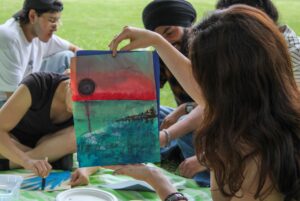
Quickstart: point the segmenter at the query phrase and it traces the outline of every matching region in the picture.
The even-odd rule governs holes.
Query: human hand
[[[157,168],[148,166],[143,164],[134,164],[132,165],[120,165],[114,166],[114,174],[119,175],[124,175],[129,176],[135,179],[144,181],[150,183],[151,183],[151,180],[155,177],[159,170]]]
[[[118,45],[124,40],[129,39],[130,43],[120,49],[126,51],[135,49],[140,48],[144,48],[152,45],[155,44],[155,38],[160,36],[157,33],[147,30],[133,27],[125,26],[120,34],[116,35],[109,45],[110,50],[112,50],[113,54],[113,56],[115,56],[118,48]]]
[[[115,168],[117,168],[114,173],[117,174],[125,175],[130,176],[138,180],[141,180],[146,182],[150,184],[155,190],[162,200],[165,200],[166,197],[172,193],[176,192],[177,190],[176,189],[164,174],[157,168],[141,164],[136,164],[138,165],[131,165],[115,166]]]
[[[160,130],[169,128],[171,126],[177,122],[180,117],[186,114],[185,110],[185,106],[186,105],[182,104],[180,106],[175,109],[175,110],[165,117],[160,126]]]
[[[160,131],[159,134],[160,147],[165,147],[167,144],[167,139],[166,134],[162,131]]]
[[[180,175],[187,178],[191,178],[199,172],[203,171],[207,168],[203,166],[199,163],[199,162],[196,156],[192,156],[184,160],[179,166],[179,171]]]
[[[32,170],[34,173],[34,174],[43,178],[44,178],[48,176],[52,168],[52,167],[48,162],[47,160],[39,160],[29,159],[24,162],[23,167],[28,170]]]
[[[78,168],[78,170],[77,168],[73,174],[72,173],[70,184],[72,187],[75,186],[85,185],[89,184],[89,173],[86,168]]]

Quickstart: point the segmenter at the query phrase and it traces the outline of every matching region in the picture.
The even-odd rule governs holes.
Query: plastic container
[[[19,195],[21,183],[22,183],[23,179],[21,176],[11,175],[5,174],[3,175],[4,174],[0,175],[0,201],[15,201],[19,200]]]

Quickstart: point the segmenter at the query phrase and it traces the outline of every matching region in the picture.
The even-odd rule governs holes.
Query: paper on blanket
[[[66,171],[62,172],[51,172],[46,179],[45,187],[44,191],[53,191],[70,189],[71,187],[69,183],[70,181],[71,174],[69,171]],[[22,174],[22,175],[24,179],[22,184],[21,185],[21,189],[26,190],[41,190],[42,184],[42,178],[31,174]]]
[[[138,191],[151,192],[155,192],[155,191],[152,186],[145,182],[140,180],[127,180],[129,181],[124,181],[116,183],[110,184],[103,184],[98,186],[101,187],[117,190],[127,190]],[[176,189],[180,190],[184,189],[184,185],[185,181],[183,181],[181,182],[173,183],[173,184],[176,188]]]
[[[137,180],[128,180],[130,181],[126,181],[112,184],[100,185],[100,187],[102,187],[117,190],[125,190],[140,191],[144,191],[155,192],[155,191],[150,185],[143,181]]]
[[[156,162],[160,161],[160,149],[158,135],[158,98],[159,94],[158,71],[158,56],[151,51],[120,52],[116,57],[112,57],[111,52],[87,51],[79,51],[75,60],[71,68],[71,85],[72,89],[74,124],[77,142],[77,154],[80,167],[98,166],[122,164],[150,162]]]

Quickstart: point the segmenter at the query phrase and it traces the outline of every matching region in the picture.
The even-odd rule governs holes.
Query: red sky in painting
[[[93,74],[85,75],[87,74],[77,74],[76,80],[72,79],[73,97],[73,101],[96,100],[156,100],[155,83],[151,79],[140,72],[136,71],[118,70],[120,71],[106,72],[93,72]],[[93,94],[89,95],[82,95],[78,93],[77,87],[80,81],[86,78],[92,79],[96,85],[96,89]]]

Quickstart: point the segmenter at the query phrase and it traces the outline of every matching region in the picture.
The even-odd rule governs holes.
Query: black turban
[[[153,31],[156,27],[161,26],[177,26],[188,27],[192,25],[192,24],[195,20],[196,16],[196,12],[192,5],[188,2],[184,0],[155,0],[148,4],[143,11],[142,17],[145,28]]]

